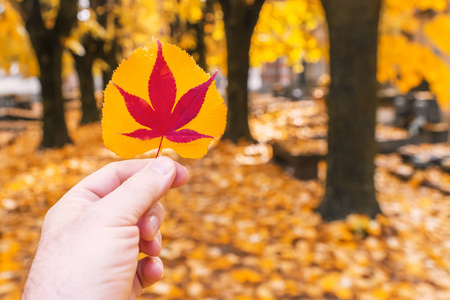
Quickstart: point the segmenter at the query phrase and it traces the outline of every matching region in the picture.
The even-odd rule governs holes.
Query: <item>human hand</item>
[[[164,218],[164,209],[158,201],[170,188],[182,186],[187,180],[187,170],[167,157],[161,157],[154,160],[131,160],[112,163],[85,178],[58,201],[48,212],[44,220],[41,237],[36,255],[32,264],[23,295],[23,299],[84,299],[134,299],[141,293],[142,289],[156,282],[162,277],[163,267],[161,260],[157,256],[161,249],[161,235],[159,230]],[[138,261],[138,253],[142,252],[149,256]]]

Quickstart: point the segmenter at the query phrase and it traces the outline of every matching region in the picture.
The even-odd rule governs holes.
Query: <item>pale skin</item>
[[[161,157],[154,160],[129,160],[110,164],[87,177],[74,187],[51,208],[45,217],[40,242],[29,273],[22,298],[26,300],[39,299],[84,299],[134,299],[141,294],[142,290],[160,280],[163,274],[163,265],[158,256],[161,249],[161,234],[159,230],[164,218],[164,209],[158,201],[171,188],[179,187],[186,183],[188,175],[184,167],[166,157]],[[139,251],[146,254],[145,258],[138,260]]]

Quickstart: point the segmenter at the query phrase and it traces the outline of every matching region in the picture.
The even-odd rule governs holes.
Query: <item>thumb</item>
[[[140,217],[149,207],[160,199],[170,188],[176,176],[176,170],[174,162],[169,157],[159,157],[146,165],[138,172],[129,178],[113,191],[103,198],[93,204],[98,214],[114,221],[116,225],[134,225]]]

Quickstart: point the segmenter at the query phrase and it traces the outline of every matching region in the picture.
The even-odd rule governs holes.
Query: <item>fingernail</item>
[[[157,265],[159,266],[161,274],[160,278],[161,280],[164,275],[164,266],[161,260],[157,260]]]
[[[160,246],[162,247],[162,236],[159,230],[156,236],[157,241],[158,240]]]
[[[150,225],[152,229],[155,234],[158,232],[159,228],[159,224],[158,220],[156,216],[151,216],[149,220],[150,224]]]
[[[154,270],[158,273],[160,273],[160,278],[161,280],[164,274],[164,266],[162,262],[159,258],[155,257],[153,258],[151,258],[153,262],[153,266]]]
[[[174,166],[173,162],[170,158],[164,157],[160,157],[155,159],[151,166],[151,168],[157,171],[161,174],[164,175],[169,174],[172,170]]]

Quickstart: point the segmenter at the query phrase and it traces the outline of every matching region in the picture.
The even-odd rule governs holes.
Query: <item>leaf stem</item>
[[[161,139],[159,147],[155,158],[157,158],[161,150],[162,143],[164,136],[161,136]]]

